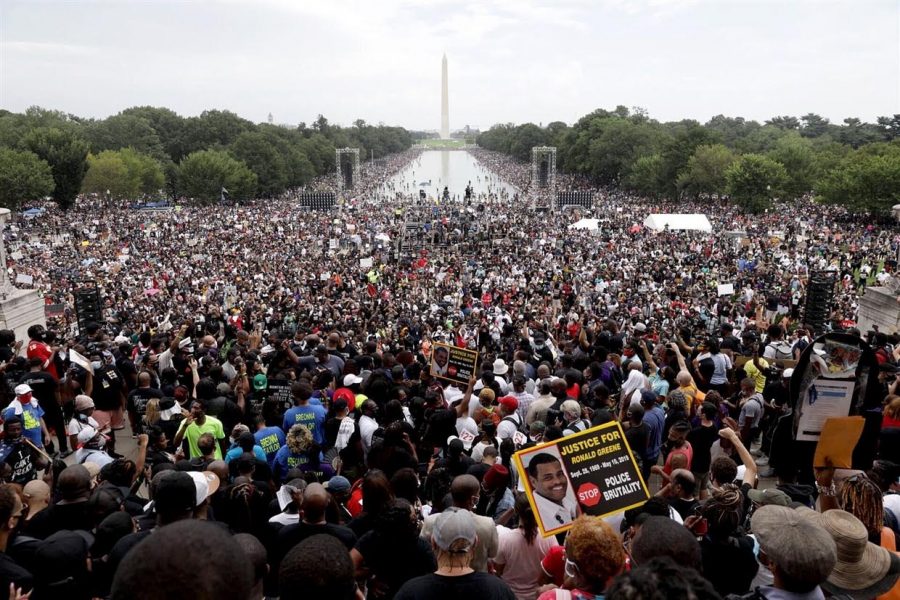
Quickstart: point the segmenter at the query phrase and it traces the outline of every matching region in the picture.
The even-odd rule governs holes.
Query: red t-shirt
[[[671,462],[674,456],[681,455],[685,456],[687,463],[684,468],[690,470],[692,462],[692,457],[693,453],[691,445],[689,442],[685,442],[685,445],[680,448],[673,449],[667,457],[664,466],[664,471],[667,475],[671,475],[673,469],[671,465]]]
[[[28,359],[37,358],[41,360],[45,365],[43,368],[52,375],[57,378],[59,377],[57,373],[55,364],[51,359],[53,354],[48,345],[42,342],[34,340],[31,340],[27,346],[26,355]]]

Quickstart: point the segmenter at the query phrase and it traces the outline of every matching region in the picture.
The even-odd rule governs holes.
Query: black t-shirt
[[[129,393],[126,404],[129,411],[134,411],[138,416],[142,420],[146,413],[146,406],[150,399],[161,399],[165,396],[159,389],[149,388],[136,388]]]
[[[705,427],[701,425],[693,429],[688,435],[688,441],[691,445],[693,452],[691,467],[692,472],[697,473],[708,473],[711,463],[711,447],[714,442],[719,439],[718,430],[715,425]]]
[[[80,530],[91,531],[94,525],[87,501],[68,504],[54,504],[39,512],[31,519],[28,525],[28,536],[44,539],[61,530]]]
[[[395,596],[395,600],[417,600],[421,598],[428,598],[432,600],[458,600],[462,598],[469,600],[515,600],[515,595],[503,580],[489,574],[481,572],[474,572],[468,575],[458,576],[441,576],[433,573],[415,578],[405,583]]]
[[[12,474],[9,482],[23,485],[35,478],[35,468],[32,457],[32,450],[23,442],[9,444],[5,441],[0,444],[0,460],[9,464],[12,469]]]
[[[109,366],[105,366],[95,372],[94,379],[94,383],[92,395],[97,410],[106,411],[115,411],[121,407],[121,395],[124,384],[121,376],[116,368]]]
[[[33,391],[33,396],[37,399],[40,406],[46,411],[48,405],[56,405],[55,398],[56,400],[57,381],[55,377],[48,372],[45,371],[27,372],[20,378],[19,383],[29,385]]]
[[[743,535],[719,541],[713,541],[707,537],[701,540],[701,553],[704,577],[712,584],[717,592],[723,597],[729,594],[743,594],[748,591],[759,567],[756,557],[753,551],[754,543],[751,537]]]
[[[363,557],[366,567],[370,569],[374,578],[369,593],[369,598],[392,598],[404,583],[415,577],[432,573],[437,567],[430,544],[418,536],[407,545],[398,544],[395,540],[384,540],[375,532],[369,532],[362,536],[355,547]]]
[[[646,460],[648,446],[649,444],[649,427],[643,422],[638,426],[632,426],[625,431],[625,437],[631,450],[637,458],[642,461]]]
[[[690,516],[694,514],[694,511],[699,504],[699,502],[695,499],[688,500],[679,498],[669,498],[668,501],[669,505],[678,512],[682,519],[686,519]]]

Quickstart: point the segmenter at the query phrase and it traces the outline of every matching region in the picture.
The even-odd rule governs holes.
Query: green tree
[[[809,113],[800,118],[802,125],[800,132],[803,137],[819,137],[828,133],[830,129],[830,124],[828,119],[814,113]]]
[[[230,148],[231,154],[246,165],[256,174],[258,183],[258,192],[264,196],[273,196],[282,193],[288,185],[289,173],[284,156],[268,138],[265,134],[257,132],[244,132],[237,137]]]
[[[88,170],[82,185],[82,191],[86,193],[97,193],[105,196],[108,192],[113,198],[135,200],[142,194],[149,195],[157,194],[165,183],[165,176],[159,163],[151,157],[137,152],[129,147],[118,151],[108,150],[88,157]]]
[[[668,187],[665,170],[665,160],[661,154],[656,154],[642,156],[635,161],[624,181],[624,186],[643,195],[657,197],[665,193]]]
[[[797,133],[791,132],[778,140],[773,150],[768,153],[769,157],[783,165],[788,177],[783,190],[786,198],[796,198],[812,190],[820,174],[816,156],[811,143],[808,139],[801,137]]]
[[[26,203],[42,198],[51,194],[54,188],[54,182],[50,166],[35,154],[27,151],[18,151],[6,148],[0,148],[0,206],[14,210]]]
[[[824,202],[844,206],[851,210],[881,213],[889,213],[892,206],[900,202],[900,145],[883,143],[882,148],[874,151],[858,150],[847,156],[841,164],[824,175],[816,187],[817,198]]]
[[[74,133],[53,127],[40,127],[31,131],[22,139],[21,144],[23,148],[31,151],[50,165],[54,181],[54,199],[62,209],[67,209],[79,193],[87,166],[88,145]]]
[[[134,114],[119,114],[96,123],[87,128],[86,134],[91,144],[92,152],[97,153],[106,150],[118,150],[123,148],[130,147],[143,154],[149,155],[159,159],[167,158],[161,140],[148,119]]]
[[[227,189],[230,198],[240,200],[252,198],[257,187],[257,177],[244,163],[234,158],[225,151],[204,150],[191,153],[181,162],[179,170],[179,184],[185,195],[207,203],[219,200],[222,188]]]
[[[702,194],[723,195],[727,189],[726,172],[736,159],[736,155],[728,148],[721,144],[698,146],[689,160],[686,167],[679,176],[677,184],[679,189],[688,194],[695,197]]]
[[[742,156],[730,166],[726,172],[727,190],[732,200],[746,210],[758,213],[770,207],[772,198],[780,195],[787,178],[787,174],[783,165],[765,156],[757,154],[747,154]]]

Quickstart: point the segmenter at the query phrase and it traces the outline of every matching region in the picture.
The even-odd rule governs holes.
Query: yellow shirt
[[[755,384],[755,390],[757,393],[761,393],[765,387],[766,379],[764,372],[769,366],[768,362],[764,358],[759,358],[758,362],[762,370],[758,369],[752,360],[747,361],[744,365],[746,376],[754,380]]]

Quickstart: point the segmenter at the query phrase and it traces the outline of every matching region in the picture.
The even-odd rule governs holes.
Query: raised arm
[[[742,442],[737,432],[733,429],[729,427],[719,430],[719,436],[731,442],[737,451],[745,468],[744,482],[749,484],[755,488],[757,483],[757,466],[752,456],[749,451]]]

